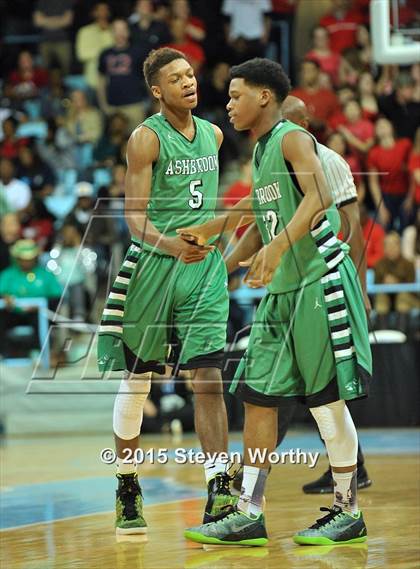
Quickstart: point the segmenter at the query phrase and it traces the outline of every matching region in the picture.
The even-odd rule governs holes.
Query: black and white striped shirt
[[[357,201],[357,192],[352,173],[348,164],[339,154],[322,144],[318,143],[318,154],[329,186],[331,190],[334,201],[337,207],[339,207]]]

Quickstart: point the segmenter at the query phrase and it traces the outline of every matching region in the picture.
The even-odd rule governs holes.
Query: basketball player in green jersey
[[[226,214],[199,227],[188,227],[179,230],[186,240],[204,245],[211,236],[255,220],[264,244],[254,257],[243,262],[249,269],[246,280],[250,287],[268,286],[268,293],[259,306],[252,329],[248,348],[230,390],[244,401],[245,409],[244,444],[244,475],[238,504],[222,519],[185,531],[186,538],[203,543],[246,545],[266,545],[267,539],[262,503],[269,464],[269,453],[275,450],[277,439],[277,407],[282,397],[301,397],[308,405],[326,444],[334,481],[334,504],[311,528],[295,533],[294,540],[300,544],[324,545],[363,542],[367,534],[362,515],[357,506],[356,488],[357,433],[345,401],[365,396],[371,371],[371,358],[363,298],[356,270],[347,252],[349,247],[338,240],[339,218],[318,157],[316,140],[303,128],[281,118],[281,105],[289,90],[289,81],[280,65],[265,59],[254,59],[232,68],[228,108],[231,122],[237,130],[250,130],[257,140],[253,158],[253,187],[251,193]],[[260,449],[260,456],[253,453]]]
[[[126,218],[132,237],[132,243],[109,294],[99,329],[98,348],[98,366],[103,372],[123,370],[124,374],[115,402],[113,424],[117,454],[117,478],[116,533],[146,533],[147,526],[143,516],[143,501],[136,470],[135,452],[138,447],[144,404],[150,390],[152,372],[163,373],[175,338],[177,366],[191,371],[195,402],[195,426],[204,451],[212,455],[227,451],[227,419],[220,371],[225,343],[228,300],[226,269],[219,250],[212,246],[199,246],[187,243],[176,234],[176,228],[191,223],[201,223],[214,218],[218,187],[218,152],[223,136],[218,127],[191,114],[197,103],[197,84],[192,67],[182,53],[166,47],[150,52],[144,64],[144,76],[153,96],[160,102],[161,111],[145,120],[132,134],[128,143],[125,206]],[[224,507],[238,500],[231,496],[225,462],[211,457],[204,465],[208,492],[204,522],[212,520]]]

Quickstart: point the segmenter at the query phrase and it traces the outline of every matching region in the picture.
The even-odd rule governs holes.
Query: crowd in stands
[[[304,44],[299,28],[305,6],[313,0],[219,0],[213,3],[196,0],[110,0],[102,2],[83,0],[23,0],[7,4],[7,13],[1,22],[3,41],[0,110],[0,295],[6,297],[9,312],[15,297],[28,296],[26,287],[7,289],[13,271],[24,272],[32,293],[47,296],[37,274],[32,263],[21,263],[20,250],[50,273],[59,291],[69,281],[70,286],[66,295],[70,317],[97,321],[92,312],[97,291],[103,297],[110,278],[109,267],[116,271],[130,238],[123,217],[125,154],[129,133],[147,116],[158,110],[143,80],[141,66],[149,51],[160,46],[171,46],[185,53],[196,71],[200,85],[198,114],[222,127],[225,137],[220,156],[222,186],[221,207],[230,207],[250,190],[250,141],[247,135],[236,133],[227,120],[226,108],[230,66],[253,56],[275,57],[288,69],[293,85],[292,94],[304,100],[310,113],[310,132],[345,158],[351,167],[357,188],[369,268],[374,271],[376,283],[414,282],[419,265],[420,245],[418,208],[420,200],[420,63],[407,66],[379,65],[373,60],[370,33],[369,0],[325,0],[325,11],[314,20],[303,58],[298,55],[297,43]],[[373,305],[380,317],[377,325],[387,327],[386,315],[393,309],[402,314],[419,307],[419,300],[411,292],[400,296],[376,295]],[[399,26],[420,27],[420,10],[416,0],[400,2]]]

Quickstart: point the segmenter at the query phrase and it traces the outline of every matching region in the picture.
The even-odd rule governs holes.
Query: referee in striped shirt
[[[323,144],[318,143],[319,158],[321,163],[336,206],[339,211],[341,219],[341,228],[343,235],[343,239],[350,247],[350,256],[358,272],[363,294],[366,311],[370,313],[371,307],[366,288],[366,266],[365,243],[360,222],[359,209],[357,198],[357,192],[352,173],[348,164],[343,157]],[[307,107],[301,99],[293,96],[288,96],[282,106],[282,117],[308,130],[309,118]]]
[[[371,307],[366,288],[366,266],[365,243],[360,223],[359,208],[357,200],[357,192],[350,168],[346,161],[336,152],[318,142],[319,159],[321,163],[336,206],[340,214],[343,239],[350,247],[350,256],[358,272],[366,310],[369,315]],[[248,258],[245,252],[249,249],[253,252],[257,250],[262,246],[260,234],[254,223],[242,237],[236,246],[234,252],[225,260],[229,274],[238,267],[236,259]],[[282,106],[282,117],[308,130],[309,120],[307,107],[301,99],[293,96],[288,96]],[[298,403],[296,398],[284,398],[279,406],[278,421],[278,436],[277,447],[281,444],[286,434]],[[330,467],[319,479],[303,486],[303,491],[310,494],[333,493],[333,481]],[[359,489],[368,487],[372,484],[364,465],[364,458],[359,441],[357,461],[357,476]],[[238,474],[235,478],[233,484],[235,489],[240,490],[242,474]]]

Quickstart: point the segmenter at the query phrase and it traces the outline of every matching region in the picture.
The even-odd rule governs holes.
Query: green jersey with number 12
[[[252,204],[257,224],[264,244],[268,244],[279,232],[285,228],[295,214],[304,196],[299,186],[297,178],[290,163],[285,160],[282,150],[282,141],[284,136],[291,131],[299,130],[310,134],[306,130],[286,120],[281,120],[271,130],[258,140],[254,150],[253,161],[253,177]],[[340,224],[339,213],[334,205],[324,211],[323,215],[315,221],[312,230],[308,230],[307,234],[293,245],[283,256],[268,289],[271,293],[290,292],[321,278],[344,258],[344,251],[348,251],[348,246],[341,243],[336,237]],[[313,137],[316,152],[318,152],[316,139]]]
[[[194,116],[195,134],[191,141],[172,126],[162,113],[158,113],[145,120],[142,124],[154,131],[159,140],[159,158],[153,166],[151,193],[147,209],[147,216],[156,228],[162,233],[168,236],[176,236],[176,228],[200,224],[215,217],[217,201],[219,175],[218,154],[218,145],[213,126],[207,121]],[[143,249],[161,252],[158,248],[142,243]]]

